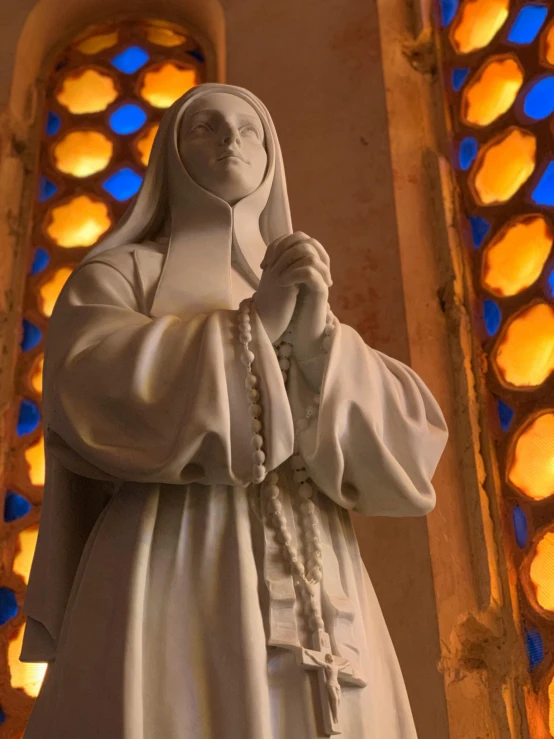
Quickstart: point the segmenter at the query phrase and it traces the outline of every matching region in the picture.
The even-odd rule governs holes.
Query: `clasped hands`
[[[318,355],[321,347],[327,314],[328,291],[332,283],[329,257],[322,245],[301,231],[277,239],[270,244],[261,265],[263,272],[258,289],[254,296],[255,305],[266,332],[272,343],[276,343],[289,326],[294,315],[292,342],[295,348],[294,352],[298,361],[306,361]]]

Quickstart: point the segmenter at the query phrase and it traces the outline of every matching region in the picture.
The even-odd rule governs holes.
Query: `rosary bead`
[[[249,413],[251,417],[256,418],[260,416],[262,411],[261,407],[259,404],[253,403],[249,405]]]
[[[331,323],[327,323],[324,329],[324,332],[325,336],[329,336],[334,332],[335,328],[334,323],[330,322]]]
[[[263,446],[263,438],[260,434],[256,433],[252,436],[251,441],[251,445],[253,449],[258,450],[262,448]]]
[[[301,577],[305,574],[305,568],[303,564],[303,563],[296,559],[292,561],[292,569],[294,573],[295,574]]]
[[[250,389],[256,386],[258,382],[257,378],[253,373],[249,372],[247,375],[245,382],[246,389]]]
[[[320,567],[314,567],[308,574],[309,579],[317,583],[321,582],[323,575],[322,571]]]
[[[279,487],[275,484],[269,484],[265,489],[268,497],[271,499],[275,499],[279,497],[280,491]]]
[[[317,549],[310,553],[311,558],[319,562],[323,561],[323,554],[321,550]]]
[[[312,501],[306,500],[301,503],[300,507],[300,511],[307,516],[313,513],[315,509],[314,503]]]
[[[319,549],[321,545],[321,541],[319,537],[320,536],[315,535],[308,541],[307,546],[308,550],[311,552]]]
[[[295,423],[295,427],[297,431],[302,431],[306,430],[309,426],[309,421],[305,418],[299,418]]]
[[[296,470],[293,475],[294,481],[299,484],[306,481],[309,477],[308,471],[304,470]]]
[[[284,371],[288,371],[290,368],[290,361],[286,358],[282,358],[280,359],[279,360],[279,364],[280,368]]]
[[[332,341],[332,337],[330,336],[326,336],[323,341],[322,343],[322,347],[324,352],[328,352],[331,347]]]
[[[302,482],[299,488],[299,494],[302,498],[307,499],[311,498],[313,494],[313,489],[309,482]]]
[[[313,399],[313,403],[316,405],[319,405],[320,403],[321,398],[320,394],[316,394]]]
[[[308,405],[307,410],[306,408],[305,418],[310,419],[316,416],[318,411],[317,412],[317,407],[314,405]]]
[[[258,449],[252,453],[252,461],[257,465],[261,465],[265,462],[266,456],[264,452],[260,449]]]
[[[260,420],[256,418],[253,418],[250,425],[253,432],[256,433],[260,432],[262,429],[262,424]]]
[[[288,544],[291,540],[292,539],[291,534],[286,530],[284,530],[279,532],[279,536],[280,540],[283,544]]]
[[[266,467],[262,464],[255,464],[253,467],[253,476],[254,482],[258,483],[262,482],[265,478],[266,472]]]
[[[287,522],[285,515],[281,512],[277,512],[279,513],[274,514],[274,521],[277,526],[281,527],[286,526]]]
[[[281,372],[283,379],[284,383],[286,383],[288,378],[287,373],[284,371]]]
[[[322,630],[325,628],[325,624],[323,620],[320,616],[314,616],[314,617],[310,619],[310,625],[314,631],[317,630]]]
[[[283,343],[279,346],[278,351],[278,353],[280,358],[287,358],[291,356],[293,351],[292,345],[288,343]]]
[[[270,498],[267,504],[268,511],[273,514],[281,513],[283,509],[282,503],[276,498]]]
[[[248,390],[247,395],[248,399],[252,402],[256,401],[260,398],[260,394],[258,390],[254,388],[252,388]]]
[[[278,482],[279,478],[278,473],[274,471],[272,471],[268,474],[267,478],[267,482],[274,485]]]
[[[255,357],[252,351],[245,349],[241,354],[241,358],[240,356],[241,361],[245,366],[249,366],[254,361]]]
[[[252,334],[249,330],[244,329],[239,332],[239,341],[243,344],[247,344],[252,341]]]
[[[293,470],[297,470],[305,468],[305,464],[303,459],[301,455],[299,454],[293,454],[291,458],[291,465],[293,469]]]

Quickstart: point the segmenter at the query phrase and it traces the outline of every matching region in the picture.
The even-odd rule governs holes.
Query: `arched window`
[[[452,161],[458,193],[458,226],[464,240],[469,292],[473,297],[477,354],[484,400],[489,412],[486,433],[498,475],[497,495],[510,582],[515,583],[513,617],[527,651],[529,678],[524,694],[532,736],[554,736],[554,253],[554,154],[552,142],[554,117],[554,8],[550,2],[510,2],[506,0],[441,0],[438,6],[442,28],[440,43],[441,67],[450,128]]]
[[[7,654],[12,686],[0,691],[0,721],[15,739],[24,726],[44,676],[45,666],[19,663],[24,620],[20,608],[36,542],[44,472],[44,456],[41,417],[42,368],[44,340],[54,303],[73,268],[94,244],[116,223],[140,186],[157,127],[165,109],[190,88],[206,80],[204,51],[184,27],[154,19],[142,19],[88,28],[57,57],[47,81],[29,248],[29,264],[24,303],[21,349],[18,365],[10,466],[5,505],[5,522],[15,522],[12,545],[5,548],[13,557],[13,567],[0,590],[0,623],[13,625]]]

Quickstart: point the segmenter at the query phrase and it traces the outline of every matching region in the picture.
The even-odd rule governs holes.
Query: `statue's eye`
[[[260,132],[258,130],[255,126],[251,124],[247,124],[241,128],[241,133],[249,135],[254,135],[258,138],[261,138]]]
[[[190,132],[195,134],[198,133],[203,133],[208,132],[211,130],[209,126],[205,123],[197,123],[193,125]]]

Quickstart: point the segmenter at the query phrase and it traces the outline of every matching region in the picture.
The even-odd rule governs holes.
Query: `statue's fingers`
[[[280,276],[286,269],[300,260],[309,257],[315,263],[321,261],[314,247],[306,242],[303,242],[291,247],[282,253],[274,263],[271,269],[272,269],[276,277]]]
[[[308,241],[310,237],[302,232],[294,232],[294,233],[286,236],[277,242],[271,254],[271,259],[267,259],[267,266],[271,267],[284,252],[303,241]]]
[[[273,240],[267,248],[266,252],[262,261],[260,265],[261,269],[265,269],[274,262],[274,255],[275,251],[281,242],[286,239],[291,235],[285,234]]]
[[[325,263],[329,268],[330,265],[330,258],[327,252],[320,242],[313,238],[309,238],[307,242],[314,246],[318,253],[320,257]]]

